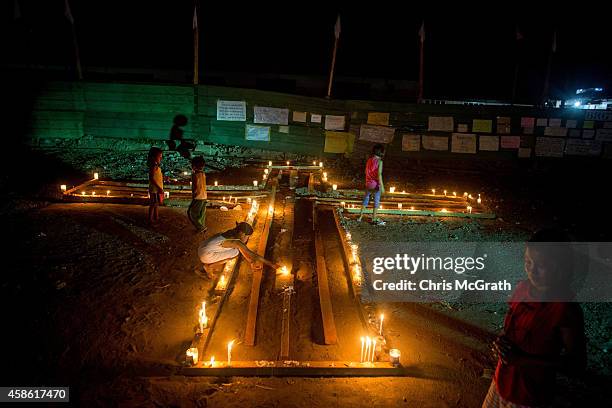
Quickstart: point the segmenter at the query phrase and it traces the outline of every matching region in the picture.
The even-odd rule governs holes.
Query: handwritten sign
[[[535,127],[535,118],[531,117],[522,117],[521,120],[521,127],[526,128],[531,128]]]
[[[251,125],[247,124],[245,128],[245,139],[253,141],[270,141],[270,127],[266,126],[261,126]]]
[[[293,122],[300,122],[305,123],[306,121],[307,113],[305,112],[297,111],[293,111],[293,116],[292,118]]]
[[[468,134],[452,133],[451,151],[454,153],[463,153],[476,154],[476,134]]]
[[[548,126],[548,119],[546,118],[538,118],[536,124],[536,126],[540,127],[544,127]]]
[[[325,118],[325,123],[324,128],[327,130],[344,130],[345,128],[345,116],[330,115],[326,115]]]
[[[417,134],[404,134],[402,138],[402,150],[405,151],[420,151],[421,136]]]
[[[566,128],[576,128],[577,126],[577,120],[572,120],[568,119],[567,121],[566,119]]]
[[[520,146],[520,136],[501,136],[501,148],[506,149],[518,149]]]
[[[594,121],[612,121],[612,112],[608,111],[596,110],[588,110],[585,114],[585,120]]]
[[[388,126],[389,122],[389,118],[390,114],[388,113],[373,112],[369,112],[368,115],[367,123],[373,125],[377,125]]]
[[[288,125],[288,120],[289,110],[280,108],[266,107],[254,106],[254,123],[271,124]]]
[[[602,142],[594,140],[568,139],[565,148],[565,155],[586,156],[597,156],[601,155],[602,149]]]
[[[422,138],[423,147],[425,150],[444,151],[448,151],[448,137],[444,136],[437,136],[423,135]]]
[[[324,152],[329,153],[348,153],[352,152],[354,143],[354,135],[348,132],[325,131],[325,139]]]
[[[567,128],[559,127],[546,127],[544,133],[544,135],[548,136],[561,137],[565,137],[567,134]]]
[[[435,116],[429,116],[428,121],[428,131],[438,131],[453,132],[454,128],[454,121],[453,117],[449,117],[447,116],[443,117]]]
[[[596,130],[596,135],[595,139],[599,141],[611,142],[612,140],[612,129],[609,129],[601,128]]]
[[[311,123],[321,123],[322,119],[322,115],[318,114],[311,114]]]
[[[479,133],[491,133],[492,131],[492,120],[474,119],[473,122],[472,128],[472,132]]]
[[[521,158],[530,158],[531,156],[532,149],[528,147],[522,147],[518,149],[518,157]]]
[[[216,119],[220,121],[246,121],[246,101],[237,101],[217,100],[217,108]]]
[[[359,140],[361,140],[379,143],[387,144],[392,142],[395,133],[395,129],[391,127],[362,124],[360,129]]]
[[[484,151],[498,151],[499,149],[499,143],[500,141],[499,136],[488,136],[483,135],[479,136],[479,150]]]
[[[535,155],[541,157],[563,157],[564,150],[565,146],[565,139],[552,137],[537,137],[536,142],[535,151]]]
[[[497,117],[497,133],[500,134],[509,134],[511,131],[511,118],[509,117]]]

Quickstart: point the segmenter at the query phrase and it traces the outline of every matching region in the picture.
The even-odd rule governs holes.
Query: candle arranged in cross
[[[227,362],[228,368],[231,364],[231,357],[232,349],[234,342],[234,340],[228,342],[227,349]]]

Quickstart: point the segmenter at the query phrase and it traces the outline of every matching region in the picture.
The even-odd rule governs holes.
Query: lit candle
[[[67,190],[67,186],[65,185],[61,185],[60,187],[61,191],[65,191]]]
[[[186,170],[185,172],[184,170],[183,175],[187,176],[189,174]]]
[[[332,187],[335,192],[337,189],[337,184],[333,184]]]
[[[362,337],[360,338],[361,342],[361,347],[360,358],[360,362],[364,362],[364,351],[365,341],[364,337]]]
[[[82,191],[82,195],[85,196],[86,194],[86,192],[84,191]]]
[[[391,349],[389,352],[390,360],[391,364],[395,365],[393,366],[398,366],[400,362],[400,358],[401,354],[399,349]]]
[[[468,197],[471,201],[473,198],[471,194],[469,194]]]
[[[477,203],[480,204],[481,204],[481,198],[479,193],[478,196]]]
[[[214,181],[214,186],[218,186],[218,181]]]
[[[403,204],[402,203],[398,203],[398,209],[402,209]]]
[[[327,178],[327,172],[323,172],[323,177],[326,178]]]
[[[389,188],[390,193],[394,193],[396,189],[395,187],[390,187],[390,190]]]
[[[444,190],[444,196],[448,195],[447,194],[447,190]]]
[[[92,191],[92,196],[95,196],[96,195],[95,190],[93,193]]]
[[[323,162],[321,162],[323,161],[319,162],[319,167],[322,168],[323,166]]]
[[[213,356],[211,356],[210,363],[210,364],[211,369],[214,365],[215,357]]]
[[[384,318],[384,314],[381,314],[380,316],[380,320],[379,335],[383,336],[382,335],[383,324]]]
[[[369,358],[370,351],[371,345],[371,340],[368,335],[366,338],[366,345],[365,356],[364,360],[368,360]]]
[[[198,360],[198,350],[195,346],[191,348],[187,349],[186,354],[188,364],[189,363],[193,365],[197,364]]]
[[[342,208],[344,208],[346,204],[344,203],[346,202],[342,202],[340,203]]]
[[[290,161],[287,161],[286,164],[288,167],[290,165]]]
[[[316,160],[314,161],[313,162],[313,166],[316,166],[317,162],[316,164]]]
[[[406,194],[405,190],[402,190],[402,194]]]
[[[468,196],[468,193],[466,192],[464,192],[463,196],[466,197]]]
[[[269,173],[269,169],[267,168],[265,169],[264,170],[264,174],[268,174]]]
[[[347,232],[346,235],[347,240],[348,240],[350,241],[352,237],[351,233],[349,232]]]
[[[97,180],[99,179],[99,175],[96,171],[94,174],[94,179]]]
[[[107,197],[110,193],[110,190],[107,190],[106,194],[107,192]]]
[[[222,199],[222,200],[224,203],[226,199],[225,195]]]
[[[258,186],[258,181],[257,180],[253,180],[253,186],[256,187]]]
[[[220,290],[225,290],[226,280],[225,276],[223,274],[218,281],[218,286]]]
[[[453,196],[456,197],[457,195],[457,193],[455,192],[453,192]]]
[[[252,203],[252,198],[248,197],[247,198],[247,203],[250,203],[248,204]]]
[[[206,302],[204,301],[202,301],[202,304],[201,311],[202,309],[205,315],[206,309]]]
[[[471,206],[467,206],[467,209],[470,214],[472,213],[472,207]]]
[[[272,166],[272,161],[269,161],[268,164],[270,166]]]
[[[409,209],[412,211],[414,211],[414,207],[413,206]]]
[[[370,361],[373,362],[375,357],[376,347],[376,341],[377,340],[373,339],[373,344],[372,348],[371,357]]]
[[[165,193],[164,191],[164,196],[167,200],[169,198],[170,194],[167,190]]]
[[[436,189],[432,189],[431,192],[432,190],[433,195],[435,195]]]
[[[231,354],[232,348],[234,341],[235,340],[233,340],[229,342],[227,346],[227,352],[228,368],[231,364]]]
[[[204,329],[207,325],[207,318],[205,314],[205,310],[201,309],[199,311],[199,325],[200,333],[203,333]]]

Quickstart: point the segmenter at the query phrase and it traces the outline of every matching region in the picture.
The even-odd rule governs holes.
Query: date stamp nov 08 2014
[[[0,387],[0,403],[9,402],[13,403],[20,402],[69,402],[69,387]]]

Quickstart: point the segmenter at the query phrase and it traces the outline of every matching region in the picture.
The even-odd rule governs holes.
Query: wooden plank
[[[254,268],[253,273],[251,294],[249,303],[244,342],[245,345],[254,346],[255,342],[256,325],[258,310],[261,283],[263,272],[263,264],[259,261]],[[262,256],[265,256],[265,252],[270,229],[274,215],[274,210],[265,212],[267,215],[263,231],[258,246],[257,253]],[[268,204],[268,207],[274,208],[276,192],[276,185],[273,185]]]
[[[290,338],[290,325],[291,307],[291,303],[293,288],[287,288],[283,294],[283,306],[281,328],[281,345],[280,358],[284,360],[289,360]]]
[[[321,312],[322,318],[325,344],[337,344],[337,336],[333,313],[326,268],[324,247],[320,231],[317,227],[316,229],[315,234],[315,246],[317,270],[317,275],[319,298]]]
[[[416,370],[409,367],[395,366],[388,362],[363,363],[347,361],[302,361],[296,366],[286,364],[282,361],[270,361],[263,367],[259,361],[232,361],[231,367],[227,367],[226,361],[217,361],[211,369],[208,362],[199,362],[196,366],[182,368],[180,374],[187,376],[203,376],[226,377],[240,376],[279,377],[357,377],[400,376],[412,376],[416,377],[423,376]]]
[[[421,216],[453,217],[468,218],[494,219],[497,216],[493,213],[470,213],[454,212],[450,211],[446,212],[436,211],[410,210],[397,210],[380,209],[376,212],[379,214],[400,215]],[[360,213],[362,209],[356,208],[354,209],[346,209],[344,210],[350,213]],[[363,214],[372,214],[372,209],[366,209]]]

